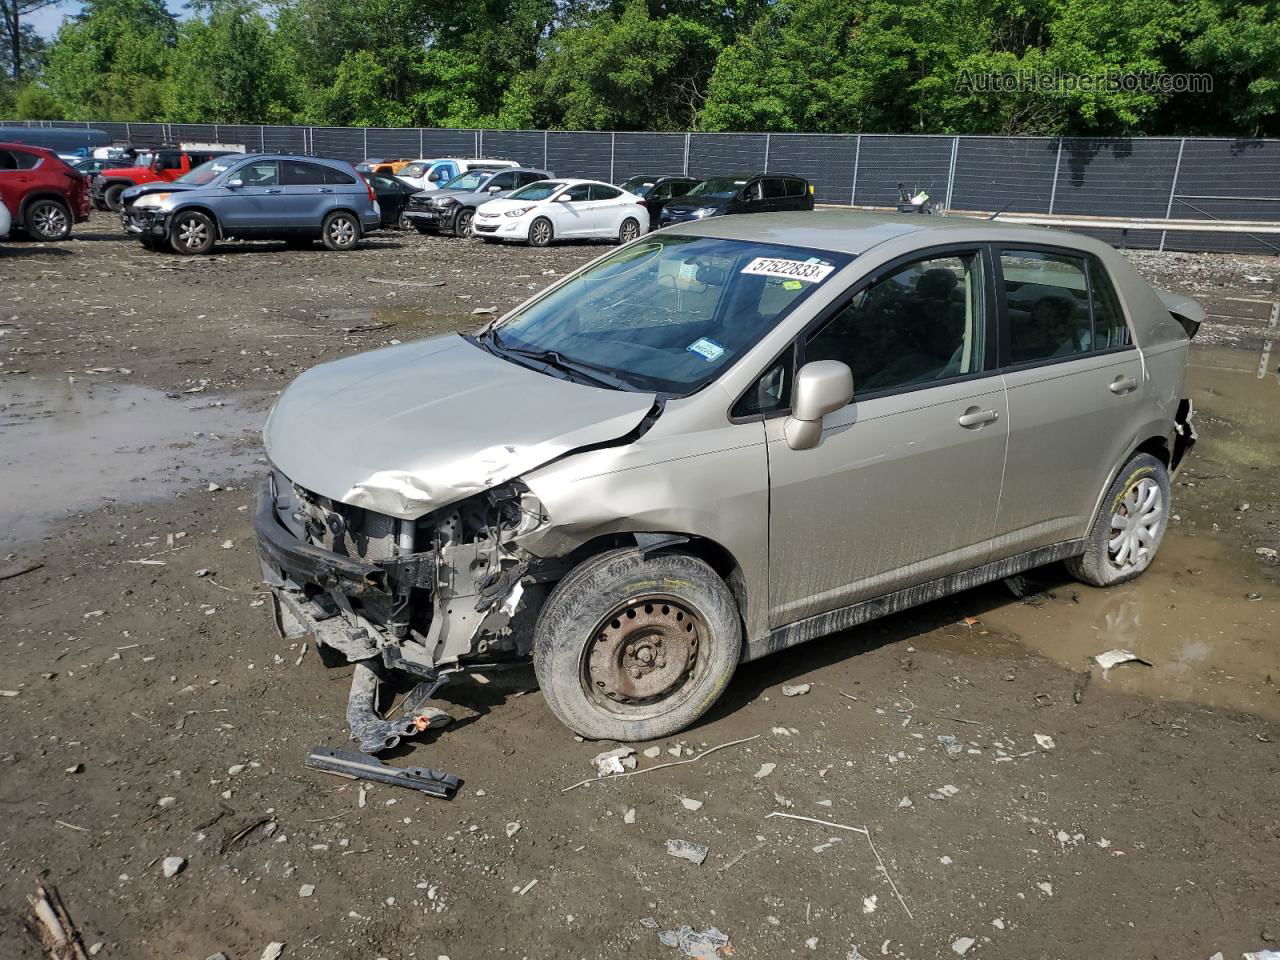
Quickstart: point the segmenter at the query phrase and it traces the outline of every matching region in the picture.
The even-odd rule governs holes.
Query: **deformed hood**
[[[296,379],[279,399],[265,426],[264,442],[269,458],[289,480],[320,495],[403,519],[414,519],[447,504],[509,480],[576,448],[615,440],[635,428],[653,406],[654,394],[611,390],[558,379],[502,359],[454,334],[382,349],[314,367]]]

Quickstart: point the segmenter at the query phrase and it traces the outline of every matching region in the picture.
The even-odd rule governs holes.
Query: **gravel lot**
[[[277,640],[259,582],[247,510],[261,465],[256,431],[274,394],[309,365],[389,343],[470,327],[608,248],[582,244],[538,251],[388,232],[348,256],[267,244],[227,246],[203,260],[148,253],[100,213],[67,244],[0,246],[0,509],[0,689],[0,957],[43,958],[21,922],[38,879],[55,883],[98,958],[257,960],[272,941],[293,958],[683,958],[664,931],[719,929],[741,957],[890,958],[1227,957],[1280,944],[1280,686],[1280,563],[1264,552],[1280,547],[1280,350],[1258,371],[1280,270],[1274,258],[1135,254],[1147,276],[1205,299],[1214,314],[1195,346],[1190,379],[1202,439],[1176,486],[1173,523],[1157,563],[1139,583],[1111,591],[1090,590],[1049,567],[1012,590],[996,583],[746,666],[705,721],[637,762],[640,775],[577,787],[607,744],[580,743],[547,711],[529,670],[443,688],[455,727],[402,749],[392,761],[445,768],[466,780],[452,803],[325,776],[301,766],[312,745],[344,746],[348,669],[325,669],[316,654]],[[1101,671],[1086,658],[1114,646],[1130,648],[1152,662]],[[668,838],[710,848],[701,866],[667,856]],[[782,685],[810,684],[804,695],[783,696]],[[183,857],[182,869],[166,878],[167,857]]]

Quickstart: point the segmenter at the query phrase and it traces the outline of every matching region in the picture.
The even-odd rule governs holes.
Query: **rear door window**
[[[789,179],[786,181],[787,189],[787,195],[794,197],[804,197],[808,192],[808,182],[802,179]]]
[[[316,164],[294,161],[283,161],[281,165],[282,169],[282,183],[287,186],[296,185],[321,185],[327,182],[324,168]]]
[[[42,158],[36,154],[20,150],[13,150],[11,154],[13,165],[12,167],[6,167],[0,166],[0,168],[15,169],[33,169],[38,165]]]
[[[908,387],[919,387],[982,371],[986,325],[982,296],[982,266],[977,252],[933,257],[900,267],[856,293],[848,304],[805,344],[804,363],[830,358],[846,363],[853,372],[855,397]]]
[[[787,194],[786,182],[780,178],[767,178],[762,181],[764,194],[765,199],[776,199],[785,197]]]
[[[333,167],[325,166],[323,168],[324,183],[331,185],[351,185],[356,183],[355,178],[350,174]]]
[[[1006,250],[1001,253],[1000,262],[1008,323],[1008,363],[1015,364],[1062,359],[1086,353],[1093,349],[1093,335],[1085,261],[1083,257],[1040,251]]]
[[[496,187],[501,191],[506,191],[514,189],[517,185],[516,179],[517,175],[513,173],[501,173],[491,178],[486,184],[485,190]]]
[[[169,170],[182,168],[182,154],[174,151],[160,151],[157,156],[156,165],[156,170]]]
[[[596,184],[589,185],[590,199],[594,201],[613,200],[621,196],[621,191],[613,187]]]
[[[1093,311],[1094,346],[1098,351],[1132,346],[1131,337],[1119,299],[1105,267],[1094,256],[1087,259],[1091,304]]]

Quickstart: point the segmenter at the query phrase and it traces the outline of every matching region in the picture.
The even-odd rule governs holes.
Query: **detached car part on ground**
[[[373,188],[345,160],[272,154],[236,155],[216,157],[171,183],[131,187],[123,193],[122,227],[150,249],[165,247],[183,255],[209,254],[218,240],[277,239],[304,245],[320,240],[331,251],[353,250],[363,236],[380,228],[380,210]]]
[[[825,212],[720,218],[643,237],[569,275],[476,335],[448,335],[323,364],[301,375],[278,400],[264,431],[272,469],[254,514],[262,566],[284,635],[311,639],[358,667],[349,715],[365,750],[445,720],[423,709],[392,723],[372,713],[378,675],[400,670],[430,685],[452,674],[530,658],[549,706],[568,727],[585,737],[635,741],[670,735],[696,721],[721,695],[738,664],[969,587],[1062,559],[1081,580],[1102,587],[1135,578],[1150,564],[1168,523],[1171,476],[1195,438],[1182,388],[1189,341],[1204,314],[1192,300],[1155,293],[1109,245],[1076,235],[967,220]]]

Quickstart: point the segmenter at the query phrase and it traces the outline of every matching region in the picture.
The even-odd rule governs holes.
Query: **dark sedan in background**
[[[622,189],[643,198],[643,204],[649,212],[651,229],[656,228],[660,221],[662,211],[670,201],[684,196],[699,183],[698,179],[681,175],[636,175],[617,185]]]
[[[739,174],[708,178],[690,189],[684,197],[670,201],[663,209],[659,223],[663,226],[715,216],[735,214],[813,210],[814,206],[813,186],[804,178],[783,174]]]
[[[381,226],[408,228],[409,224],[403,218],[404,211],[414,193],[418,192],[416,187],[390,175],[364,173],[365,177],[372,186],[380,208]]]

